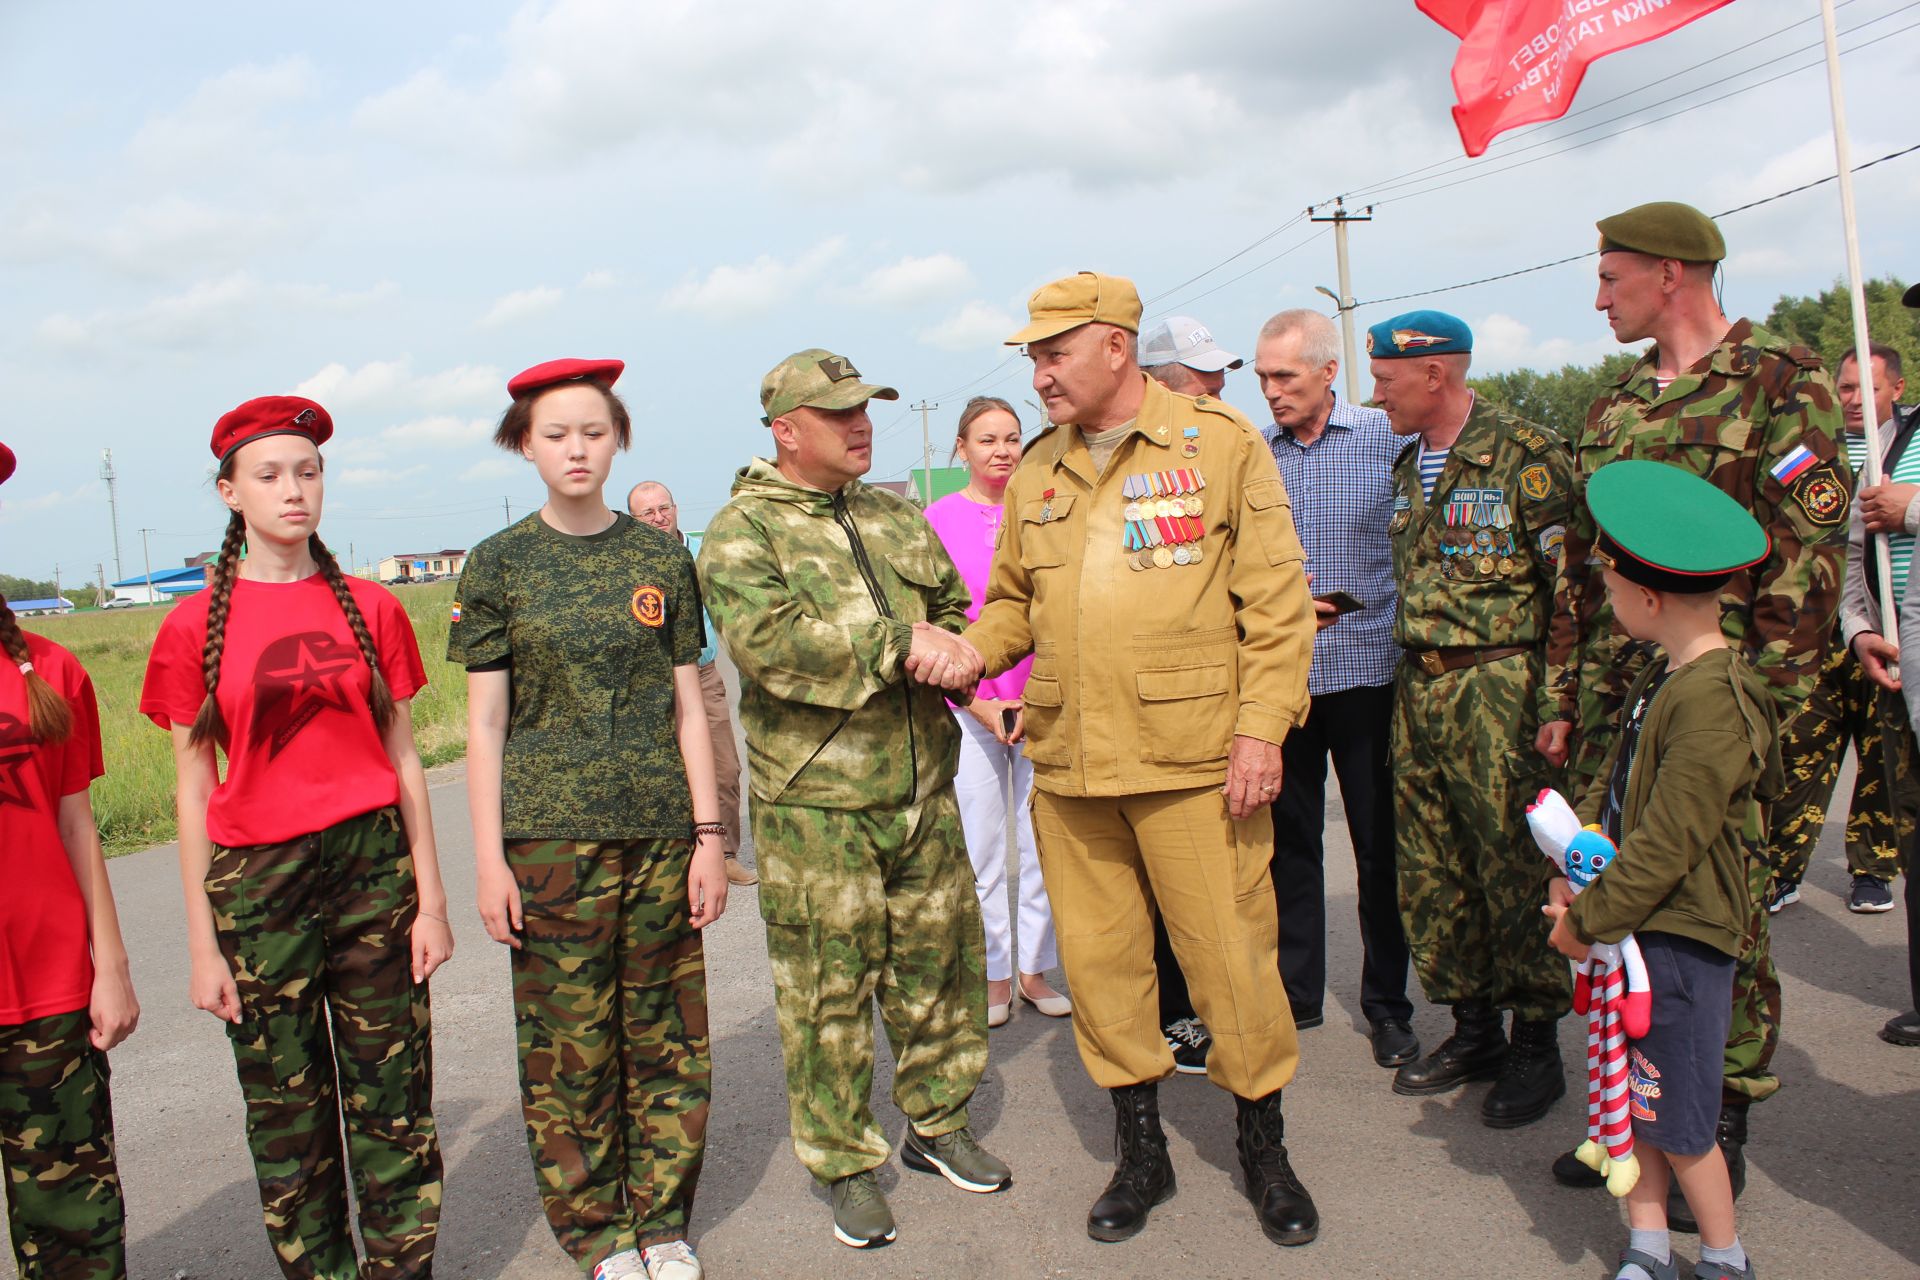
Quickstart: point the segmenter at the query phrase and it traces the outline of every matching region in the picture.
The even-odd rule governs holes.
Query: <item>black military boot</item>
[[[1090,1210],[1087,1233],[1096,1241],[1115,1242],[1129,1238],[1142,1230],[1153,1207],[1173,1197],[1176,1187],[1165,1135],[1160,1123],[1156,1082],[1109,1090],[1116,1114],[1116,1172]]]
[[[1319,1218],[1314,1202],[1291,1168],[1285,1144],[1281,1091],[1277,1090],[1263,1098],[1251,1101],[1236,1096],[1238,1128],[1237,1146],[1249,1196],[1264,1234],[1277,1245],[1292,1246],[1308,1243],[1318,1235]]]
[[[1495,1083],[1483,1103],[1483,1123],[1492,1128],[1516,1128],[1542,1118],[1566,1092],[1565,1074],[1557,1038],[1556,1020],[1521,1020],[1516,1014],[1507,1058]]]
[[[1747,1134],[1749,1104],[1745,1102],[1733,1103],[1723,1101],[1716,1129],[1716,1139],[1725,1159],[1734,1198],[1738,1199],[1744,1188],[1746,1173],[1744,1150]],[[1678,1179],[1670,1181],[1667,1208],[1669,1230],[1692,1234],[1698,1231],[1697,1221],[1680,1191]]]
[[[1459,1001],[1453,1007],[1456,1026],[1454,1032],[1428,1055],[1397,1070],[1392,1089],[1402,1095],[1421,1096],[1445,1092],[1471,1080],[1488,1079],[1498,1074],[1509,1052],[1499,1012],[1485,998]]]

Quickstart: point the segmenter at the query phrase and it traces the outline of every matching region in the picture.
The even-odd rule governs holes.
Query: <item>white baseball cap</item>
[[[1177,363],[1199,371],[1210,372],[1237,369],[1244,363],[1240,357],[1219,347],[1206,326],[1191,317],[1174,315],[1145,331],[1141,336],[1139,362],[1144,368]]]

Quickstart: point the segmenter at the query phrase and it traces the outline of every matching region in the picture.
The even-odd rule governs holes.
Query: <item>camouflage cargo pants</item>
[[[710,1100],[710,1063],[702,936],[688,924],[687,877],[692,845],[689,839],[655,838],[613,842],[523,841],[510,843],[506,851],[524,902],[524,947],[511,953],[523,1111],[538,1187],[549,1224],[562,1248],[585,1270],[619,1251],[684,1237],[703,1159]]]
[[[1392,738],[1400,908],[1415,971],[1429,1000],[1441,1004],[1482,997],[1526,1020],[1557,1020],[1571,1007],[1570,967],[1547,945],[1548,925],[1540,910],[1552,866],[1529,835],[1524,810],[1542,788],[1561,781],[1534,748],[1538,653],[1528,652],[1432,676],[1404,659],[1397,673]]]
[[[246,1127],[270,1239],[288,1280],[423,1277],[430,1276],[442,1196],[442,1163],[431,1106],[431,1039],[428,987],[412,983],[409,932],[418,906],[413,872],[398,811],[388,806],[282,844],[228,848],[216,845],[205,885],[220,945],[237,984],[244,1019],[227,1026],[246,1109]],[[341,1140],[343,1123],[366,1262],[355,1257]]]
[[[1903,841],[1911,835],[1920,806],[1920,782],[1905,754],[1906,732],[1887,732],[1882,718],[1888,711],[1851,649],[1835,640],[1810,698],[1781,732],[1780,743],[1788,789],[1774,805],[1766,861],[1777,879],[1796,883],[1804,878],[1824,826],[1848,743],[1856,744],[1857,770],[1846,825],[1846,855],[1850,872],[1892,881],[1900,872]],[[1892,713],[1904,717],[1904,707]]]
[[[122,1280],[127,1275],[124,1246],[124,1205],[116,1165],[107,1058],[89,1045],[89,1014],[83,1009],[0,1028],[0,1161],[5,1167],[10,1228],[20,1280]]]
[[[920,1134],[933,1137],[967,1126],[967,1105],[985,1068],[987,1049],[983,927],[955,795],[950,785],[919,805],[895,809],[833,810],[750,802],[788,1094],[793,1146],[801,1163],[823,1183],[876,1167],[891,1151],[870,1107],[874,1062],[872,1007],[875,998],[895,1060],[894,1100]]]

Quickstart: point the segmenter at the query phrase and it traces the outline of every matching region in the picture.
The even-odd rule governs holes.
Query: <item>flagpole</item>
[[[1880,483],[1882,458],[1877,401],[1869,343],[1868,322],[1860,260],[1849,141],[1835,25],[1833,0],[1820,0],[1826,61],[1855,343],[1856,372],[1861,390],[1866,459],[1861,473],[1868,486]],[[1882,635],[1898,647],[1898,601],[1893,600],[1888,535],[1874,533]]]

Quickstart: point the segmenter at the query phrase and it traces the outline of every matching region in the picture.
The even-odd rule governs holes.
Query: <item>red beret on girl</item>
[[[222,416],[215,425],[211,440],[211,451],[222,463],[239,446],[259,437],[278,434],[295,434],[307,437],[318,447],[333,435],[333,424],[327,411],[315,401],[295,396],[270,396],[249,400]]]
[[[530,393],[568,382],[591,381],[610,388],[624,370],[624,361],[612,359],[578,359],[571,358],[548,361],[526,369],[509,380],[508,393],[516,400]]]
[[[16,459],[14,453],[5,444],[0,444],[0,483],[4,483],[13,473],[16,467]]]

